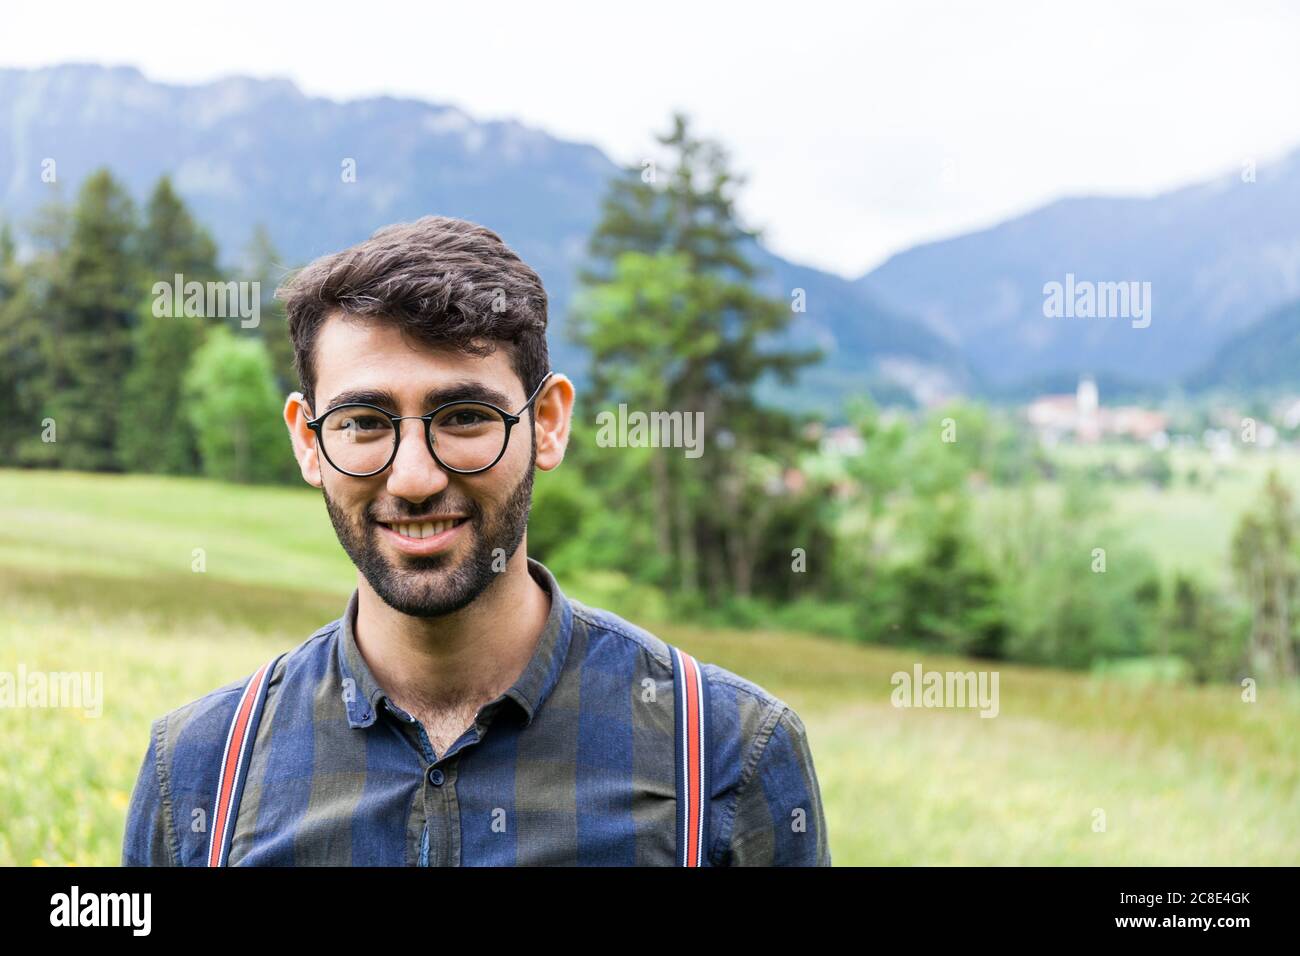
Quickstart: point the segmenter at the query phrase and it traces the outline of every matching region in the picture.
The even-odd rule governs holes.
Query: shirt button
[[[435,767],[428,770],[428,778],[430,783],[435,786],[441,786],[443,783],[445,778],[442,770]]]

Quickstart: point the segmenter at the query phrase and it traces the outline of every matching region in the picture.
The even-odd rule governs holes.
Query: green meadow
[[[1167,452],[1173,478],[1167,487],[1158,488],[1148,482],[1102,483],[1108,513],[1118,527],[1128,529],[1133,542],[1150,552],[1165,571],[1189,572],[1219,584],[1228,582],[1231,538],[1243,513],[1259,504],[1268,473],[1275,470],[1291,488],[1300,487],[1300,453],[1293,449],[1267,451],[1247,450],[1236,444],[1231,457],[1220,462],[1203,449],[1173,449]],[[1061,447],[1052,453],[1057,460],[1072,467],[1099,466],[1108,462],[1131,471],[1145,451],[1138,446]],[[1039,493],[1052,494],[1058,490],[1053,485],[1041,485]]]
[[[639,620],[703,660],[718,663],[763,685],[795,707],[806,725],[822,790],[835,864],[1113,864],[1300,864],[1300,693],[1262,684],[1252,704],[1233,686],[1197,687],[1001,665],[999,715],[985,720],[974,710],[899,709],[891,705],[891,675],[912,670],[917,653],[775,630],[732,631]],[[126,808],[152,719],[250,671],[341,613],[355,573],[338,546],[317,492],[236,486],[203,480],[0,470],[0,672],[87,671],[103,673],[103,714],[52,708],[0,708],[0,865],[110,865],[118,863]],[[1213,491],[1176,489],[1181,498],[1157,519],[1171,536],[1190,526],[1175,548],[1216,547],[1233,527],[1224,505],[1249,493],[1222,484]],[[620,611],[616,592],[606,578],[561,581],[568,593]],[[926,670],[979,670],[988,662],[924,656]],[[1135,495],[1115,506],[1150,517],[1152,502]],[[1242,489],[1254,487],[1254,474],[1240,477]]]

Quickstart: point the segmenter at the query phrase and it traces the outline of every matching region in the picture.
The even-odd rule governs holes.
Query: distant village
[[[1082,444],[1093,444],[1106,439],[1130,439],[1161,448],[1169,446],[1168,416],[1162,412],[1137,406],[1102,406],[1096,381],[1086,376],[1080,380],[1074,394],[1057,394],[1041,396],[1031,401],[1026,410],[1027,421],[1036,431],[1042,443],[1050,447],[1067,440]]]
[[[1254,419],[1234,407],[1217,408],[1211,416],[1211,424],[1198,434],[1178,434],[1172,432],[1168,415],[1162,411],[1131,405],[1108,407],[1101,403],[1096,381],[1084,376],[1073,394],[1039,396],[1025,408],[1026,419],[1044,445],[1050,447],[1060,443],[1093,444],[1108,440],[1129,440],[1146,444],[1159,451],[1173,445],[1184,447],[1199,445],[1210,451],[1220,461],[1230,459],[1242,445],[1270,450],[1281,441],[1278,428],[1269,421]],[[1300,427],[1300,399],[1290,398],[1271,408],[1270,417],[1290,433]]]
[[[1255,421],[1233,407],[1217,409],[1211,417],[1211,425],[1196,434],[1182,434],[1173,430],[1168,412],[1137,405],[1104,405],[1095,378],[1083,376],[1073,393],[1039,395],[1021,408],[1021,417],[1045,448],[1061,445],[1089,445],[1112,441],[1140,443],[1159,451],[1171,447],[1202,446],[1221,461],[1231,458],[1242,444],[1264,449],[1275,448],[1281,441],[1278,427],[1268,421]],[[865,446],[861,437],[852,425],[819,429],[821,453],[833,458],[851,457],[861,453]],[[1273,407],[1270,417],[1288,433],[1300,429],[1300,398],[1291,398]]]

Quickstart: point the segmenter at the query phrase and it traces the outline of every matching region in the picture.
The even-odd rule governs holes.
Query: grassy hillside
[[[808,727],[837,863],[1300,864],[1300,748],[1295,739],[1300,700],[1295,693],[1262,686],[1257,703],[1243,704],[1236,689],[1130,684],[1022,667],[1000,667],[1000,715],[988,720],[969,710],[903,710],[890,706],[891,674],[912,669],[916,654],[788,633],[717,631],[655,623],[666,640],[759,682],[794,706]],[[0,471],[0,669],[102,671],[105,697],[102,717],[71,710],[0,709],[0,865],[117,863],[128,795],[145,748],[149,719],[251,671],[274,651],[291,647],[340,612],[355,573],[338,547],[318,495],[309,491],[238,488],[205,481]],[[926,669],[976,669],[974,662],[925,657]],[[583,581],[563,581],[577,598],[591,595]],[[206,572],[193,571],[194,549],[202,549]],[[1093,831],[1096,809],[1105,812],[1106,832]]]
[[[1224,587],[1231,587],[1230,549],[1232,537],[1243,514],[1258,505],[1269,472],[1274,469],[1291,488],[1300,487],[1300,454],[1294,450],[1238,451],[1227,461],[1217,462],[1205,449],[1172,449],[1168,454],[1174,480],[1164,489],[1138,480],[1120,484],[1098,481],[1106,516],[1130,543],[1150,553],[1169,577],[1176,571],[1190,573]],[[1099,467],[1109,463],[1130,473],[1149,452],[1140,446],[1061,447],[1052,452],[1058,462],[1070,468]],[[983,521],[1009,520],[1015,513],[1017,492],[991,487],[980,513]],[[1033,490],[1045,503],[1060,496],[1060,484],[1041,483]]]

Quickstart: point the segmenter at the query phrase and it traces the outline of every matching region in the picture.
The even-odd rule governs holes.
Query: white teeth
[[[402,523],[390,525],[393,529],[403,536],[418,539],[430,537],[445,532],[455,526],[455,520],[445,520],[436,522],[410,523]]]

